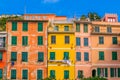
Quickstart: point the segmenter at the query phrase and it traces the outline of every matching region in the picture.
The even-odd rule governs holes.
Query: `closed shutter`
[[[112,60],[117,60],[117,52],[112,52]]]
[[[113,77],[114,77],[114,68],[110,68],[110,76]]]
[[[12,22],[12,31],[17,31],[17,22]]]
[[[112,37],[113,44],[117,44],[117,37]]]
[[[64,52],[64,60],[69,60],[69,52]]]
[[[76,46],[80,46],[81,45],[80,42],[80,38],[78,37],[76,37]]]
[[[12,39],[11,44],[13,45],[17,45],[17,37],[16,36],[12,36]]]
[[[17,59],[17,52],[11,52],[11,61],[16,61]]]
[[[22,73],[22,79],[28,79],[28,70],[23,70]]]
[[[81,53],[80,52],[76,52],[76,59],[77,61],[81,61]]]
[[[108,77],[108,70],[109,69],[105,68],[105,77]]]
[[[37,80],[41,80],[43,77],[42,78],[43,74],[43,71],[41,70],[37,70]]]
[[[43,52],[38,52],[38,61],[43,62],[44,58],[44,56]]]
[[[85,33],[88,32],[88,25],[86,24],[84,24],[84,31]]]
[[[50,52],[50,60],[55,60],[55,52]]]
[[[14,69],[15,70],[11,70],[11,79],[16,79],[16,70]]]
[[[27,46],[28,44],[28,36],[23,36],[22,39],[22,44],[23,46]]]
[[[7,46],[5,45],[6,43],[6,37],[3,37],[3,47]]]
[[[69,72],[70,71],[66,70],[64,72],[64,79],[69,79]]]
[[[0,80],[2,78],[3,74],[2,69],[0,69]]]
[[[43,23],[42,22],[38,22],[38,31],[43,31]]]
[[[105,52],[101,51],[99,53],[99,60],[104,60],[104,53]]]
[[[28,53],[26,52],[22,52],[22,60],[23,62],[27,62],[28,60]]]
[[[84,52],[84,61],[89,61],[89,56],[88,52]]]
[[[76,32],[80,32],[80,24],[78,22],[76,25]]]
[[[23,31],[28,31],[28,22],[23,22]]]
[[[55,79],[55,70],[50,70],[50,78]]]
[[[97,68],[97,75],[100,76],[101,72],[101,68]]]
[[[2,59],[2,52],[0,52],[0,62]]]
[[[88,46],[88,38],[84,38],[84,46]]]
[[[38,36],[38,45],[43,45],[43,36]]]
[[[118,77],[120,77],[120,68],[118,68]]]

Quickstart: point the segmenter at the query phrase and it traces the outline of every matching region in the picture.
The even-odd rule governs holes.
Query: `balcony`
[[[48,60],[49,63],[59,63],[64,64],[71,65],[71,61],[69,60]]]
[[[6,50],[6,36],[7,36],[6,32],[0,32],[0,50]]]

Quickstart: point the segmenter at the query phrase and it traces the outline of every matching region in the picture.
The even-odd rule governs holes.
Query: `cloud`
[[[43,0],[44,3],[55,3],[59,1],[60,0]]]

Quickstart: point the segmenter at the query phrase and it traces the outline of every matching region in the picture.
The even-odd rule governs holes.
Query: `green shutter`
[[[3,74],[3,72],[1,68],[0,70],[0,80],[2,78]]]
[[[55,70],[50,70],[50,78],[55,79]]]
[[[112,52],[112,60],[117,60],[117,52]]]
[[[104,44],[104,37],[100,36],[102,37],[99,37],[99,44]]]
[[[7,46],[6,45],[6,37],[3,37],[3,47]]]
[[[0,52],[0,62],[2,59],[2,54],[4,53]]]
[[[17,59],[17,52],[11,52],[11,61],[16,61]]]
[[[110,76],[113,77],[114,77],[114,68],[110,68]]]
[[[27,62],[28,60],[28,53],[26,52],[22,52],[22,60],[23,62]]]
[[[80,24],[78,22],[76,25],[76,32],[80,32]]]
[[[101,72],[101,68],[97,68],[97,76],[100,76]]]
[[[43,23],[42,22],[38,22],[38,31],[43,31]]]
[[[12,31],[17,31],[17,22],[12,22]]]
[[[64,52],[64,60],[69,60],[69,52]]]
[[[22,30],[24,31],[28,31],[28,22],[23,22],[23,26]]]
[[[99,51],[99,60],[104,60],[104,52],[103,51]]]
[[[84,61],[89,61],[89,56],[88,52],[84,52]]]
[[[84,46],[88,46],[88,38],[84,38]]]
[[[108,77],[108,70],[109,69],[105,68],[105,77]]]
[[[64,26],[64,31],[69,31],[69,26]]]
[[[112,42],[113,44],[117,44],[117,37],[112,37]]]
[[[88,24],[84,24],[84,32],[87,33],[88,31]]]
[[[37,70],[37,80],[41,80],[43,77],[43,71],[41,70]]]
[[[28,79],[28,70],[23,70],[22,73],[22,79]]]
[[[76,46],[80,46],[81,45],[80,40],[80,38],[78,37],[76,37]]]
[[[55,60],[55,52],[50,52],[50,60]]]
[[[38,61],[43,62],[44,60],[44,56],[43,52],[38,52]]]
[[[17,45],[17,36],[12,36],[12,39],[11,44],[13,45]]]
[[[120,77],[120,68],[118,68],[118,77]]]
[[[22,39],[22,44],[23,46],[27,46],[28,44],[28,36],[23,36]]]
[[[43,36],[38,36],[38,45],[43,45]]]
[[[81,53],[80,52],[76,52],[76,59],[77,61],[81,61]]]
[[[69,72],[70,71],[66,70],[64,72],[64,79],[69,79]]]
[[[16,70],[14,69],[12,70],[11,71],[11,79],[16,79]]]

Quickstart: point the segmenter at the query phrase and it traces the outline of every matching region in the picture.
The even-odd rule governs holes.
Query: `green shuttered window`
[[[0,80],[2,78],[3,74],[3,72],[1,68],[0,70]]]
[[[17,31],[17,22],[12,22],[12,31]]]
[[[28,70],[23,70],[22,73],[22,79],[28,79]]]
[[[11,39],[12,37],[11,41],[11,45],[15,45],[13,46],[17,45],[17,36],[12,36]]]
[[[55,52],[50,52],[50,60],[55,60]]]
[[[51,44],[56,44],[56,36],[51,36]]]
[[[78,76],[76,77],[80,78],[83,78],[83,71],[82,70],[78,70]]]
[[[104,52],[103,51],[99,51],[99,60],[104,60]]]
[[[69,60],[69,52],[64,52],[64,60]]]
[[[38,36],[38,45],[43,45],[43,36]]]
[[[80,46],[81,45],[80,41],[81,41],[79,37],[76,37],[76,46]]]
[[[0,61],[2,61],[2,56],[3,58],[2,54],[3,56],[3,52],[0,52]]]
[[[11,79],[16,79],[16,70],[14,69],[12,70],[11,71]]]
[[[55,79],[55,70],[50,70],[50,78]]]
[[[27,46],[28,44],[28,36],[22,36],[22,44],[23,46]]]
[[[88,52],[84,52],[84,61],[89,61],[89,56]]]
[[[23,25],[22,30],[24,31],[28,31],[28,22],[23,22]]]
[[[77,61],[81,61],[81,53],[80,52],[76,52],[76,59]]]
[[[39,62],[43,62],[44,60],[44,53],[42,52],[38,52],[38,60]]]
[[[99,44],[104,44],[104,37],[100,36],[99,39]]]
[[[76,23],[76,32],[80,32],[80,24],[78,23]]]
[[[11,61],[16,61],[17,59],[17,52],[11,52]]]
[[[64,26],[64,31],[69,31],[69,26]]]
[[[112,52],[112,60],[117,60],[117,52]]]
[[[97,68],[97,76],[102,77],[108,77],[108,69],[106,68]]]
[[[112,42],[113,44],[117,44],[117,37],[112,37]]]
[[[84,33],[87,33],[88,31],[88,24],[84,24]]]
[[[27,62],[28,60],[28,52],[22,52],[22,60],[23,62]]]
[[[120,79],[120,68],[118,68],[118,76]]]
[[[113,77],[114,77],[114,68],[110,68],[110,76]]]
[[[84,38],[84,46],[88,46],[88,38]]]
[[[39,80],[43,79],[43,71],[41,70],[37,70],[37,80]]]
[[[70,36],[65,36],[65,44],[69,44],[70,42]]]
[[[69,72],[70,71],[66,70],[64,72],[64,79],[69,79]]]
[[[43,31],[43,23],[42,22],[38,22],[38,31]]]

